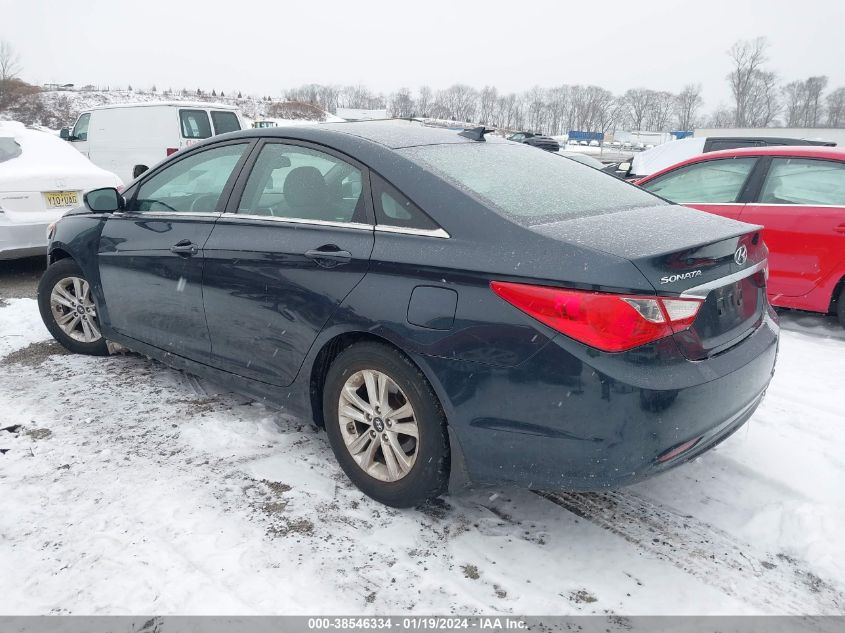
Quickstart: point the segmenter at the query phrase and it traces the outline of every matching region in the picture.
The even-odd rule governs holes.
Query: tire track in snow
[[[842,614],[845,607],[845,594],[804,567],[800,561],[781,553],[760,552],[716,527],[630,492],[562,493],[535,491],[537,495],[625,539],[647,554],[669,563],[713,587],[768,612],[780,614]]]

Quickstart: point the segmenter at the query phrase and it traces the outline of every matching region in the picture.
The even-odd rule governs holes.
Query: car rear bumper
[[[446,395],[445,405],[453,437],[459,441],[467,478],[475,484],[510,482],[531,487],[573,490],[595,490],[632,483],[687,461],[721,442],[749,419],[761,401],[772,376],[777,353],[779,327],[768,311],[754,333],[730,350],[701,362],[685,360],[671,339],[624,354],[604,354],[560,336],[518,367],[504,368],[432,358],[425,359]],[[688,446],[676,456],[673,451]]]
[[[43,254],[47,253],[47,238],[46,234],[49,223],[45,222],[33,223],[25,223],[9,222],[0,217],[0,259],[11,259]]]

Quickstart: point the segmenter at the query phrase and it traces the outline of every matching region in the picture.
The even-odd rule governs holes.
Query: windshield
[[[0,137],[0,163],[13,159],[21,155],[22,151],[20,144],[16,141],[14,137]]]
[[[421,164],[481,198],[495,210],[523,224],[534,225],[575,217],[594,215],[623,208],[651,206],[665,204],[662,200],[612,176],[555,154],[520,144],[502,143],[475,143],[471,144],[449,144],[412,147],[399,151],[410,159]]]

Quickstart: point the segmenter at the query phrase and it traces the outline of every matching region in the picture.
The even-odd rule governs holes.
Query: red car
[[[723,150],[696,156],[637,181],[638,185],[670,201],[764,227],[764,239],[769,249],[769,274],[768,290],[771,303],[777,306],[826,313],[836,313],[845,328],[845,151],[831,147],[782,146]]]

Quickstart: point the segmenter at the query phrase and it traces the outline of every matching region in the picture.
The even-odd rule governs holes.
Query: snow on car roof
[[[635,155],[632,162],[631,174],[638,176],[647,176],[703,152],[706,138],[702,137],[692,137],[667,142]]]
[[[474,143],[478,142],[459,135],[460,130],[425,125],[420,122],[401,119],[391,119],[389,120],[336,123],[323,124],[318,127],[355,136],[357,136],[384,145],[393,149],[423,145],[446,143]],[[473,127],[470,123],[465,127]]]
[[[145,107],[174,107],[200,109],[211,109],[237,111],[239,107],[220,103],[206,102],[176,101],[151,101],[149,102],[121,103],[96,106],[87,109],[84,111],[93,111],[115,109]]]

